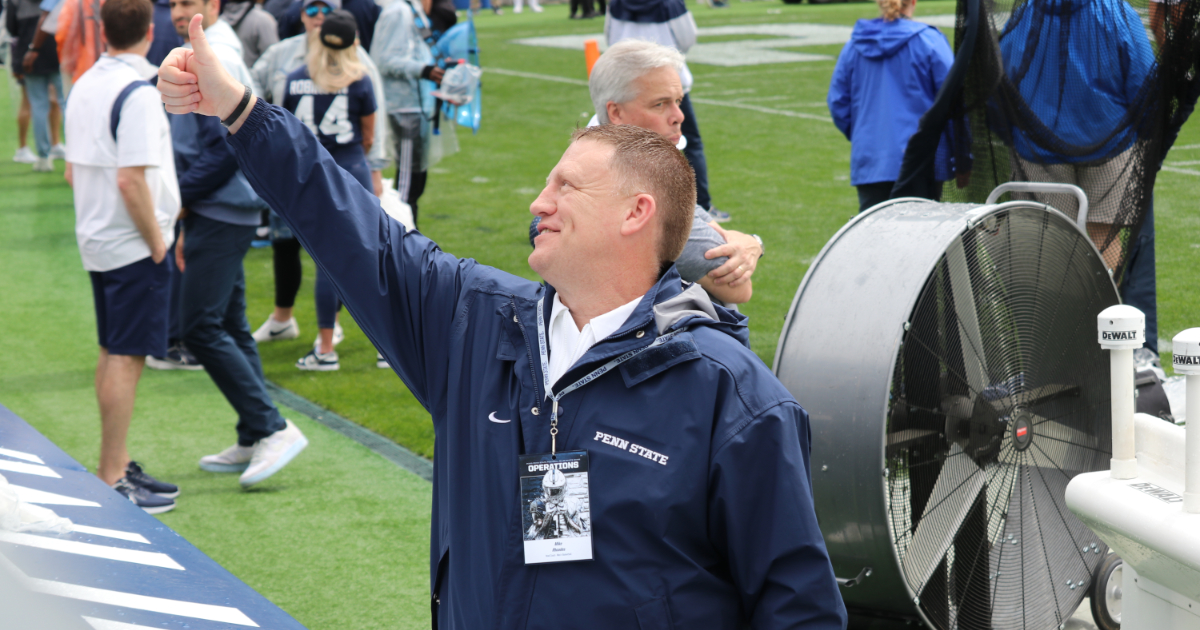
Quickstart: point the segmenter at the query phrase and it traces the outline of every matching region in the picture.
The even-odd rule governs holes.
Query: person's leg
[[[334,328],[337,322],[337,315],[341,306],[341,302],[332,282],[325,273],[318,268],[316,275],[315,288],[315,297],[319,334],[318,353],[327,354],[334,351],[333,339],[334,335]]]
[[[134,407],[137,386],[145,361],[145,356],[112,355],[102,348],[97,368],[96,389],[102,425],[100,458],[96,474],[107,484],[111,486],[124,476],[130,459],[125,445]]]
[[[148,354],[165,353],[167,342],[167,302],[170,291],[170,272],[165,262],[154,263],[149,257],[120,268],[92,275],[98,328],[102,342],[96,372],[96,393],[100,411],[102,430],[101,448],[97,475],[110,486],[125,476],[130,460],[125,443],[133,413],[137,387]]]
[[[28,135],[31,119],[31,108],[26,87],[23,81],[21,84],[21,101],[17,116],[19,143],[19,148],[26,148],[28,143]]]
[[[48,76],[49,82],[49,113],[48,117],[50,137],[52,148],[62,143],[62,128],[63,120],[62,113],[65,109],[65,99],[59,97],[62,93],[61,76],[57,73]]]
[[[170,273],[170,291],[168,309],[168,346],[174,346],[182,341],[182,333],[180,321],[180,299],[182,283],[182,274],[179,270],[175,260],[174,245],[171,246],[165,259]],[[181,222],[177,222],[175,228],[175,236],[177,240],[181,226]]]
[[[29,98],[34,132],[36,152],[39,158],[47,158],[51,147],[49,131],[49,110],[48,77],[44,75],[31,75],[25,75],[26,90]]]
[[[706,209],[712,208],[712,203],[708,187],[707,168],[703,145],[696,117],[689,96],[685,95],[680,106],[684,119],[682,126],[682,133],[688,142],[684,150],[685,156],[695,172],[697,193],[697,204]]]
[[[581,12],[582,4],[582,0],[569,0],[569,18],[573,19],[577,18],[577,13]]]
[[[396,155],[397,167],[395,187],[401,199],[411,207],[414,225],[418,227],[418,201],[424,191],[427,179],[427,172],[422,170],[423,158],[423,142],[421,138],[420,115],[393,114],[388,117],[396,144]]]
[[[860,213],[870,208],[891,198],[890,195],[894,182],[878,182],[874,183],[866,184],[856,186],[860,205],[859,211]]]
[[[242,261],[254,236],[254,226],[237,226],[212,220],[193,213],[184,219],[186,271],[183,275],[180,310],[184,342],[204,366],[218,388],[238,413],[238,444],[249,446],[283,428],[284,422],[266,391],[256,346],[245,323],[244,282]],[[237,334],[240,328],[245,328],[245,335],[230,335],[231,328]]]
[[[275,291],[275,309],[272,317],[278,322],[287,322],[292,318],[295,300],[302,282],[303,269],[300,255],[301,247],[297,238],[272,240],[274,269]]]
[[[1158,344],[1156,286],[1155,233],[1152,197],[1141,230],[1132,246],[1126,268],[1121,281],[1120,290],[1122,301],[1141,310],[1145,316],[1145,346],[1158,354]]]

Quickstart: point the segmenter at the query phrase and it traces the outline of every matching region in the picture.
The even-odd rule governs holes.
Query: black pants
[[[180,320],[184,342],[205,368],[207,373],[238,414],[237,432],[239,445],[250,446],[257,441],[285,428],[285,422],[267,392],[260,359],[245,316],[245,283],[243,259],[255,234],[255,226],[240,226],[213,220],[193,212],[183,220],[185,264],[180,293]]]
[[[388,118],[395,144],[397,167],[394,185],[401,199],[411,207],[414,227],[418,226],[418,201],[425,189],[427,180],[427,171],[423,169],[424,155],[424,141],[422,137],[422,129],[427,123],[421,120],[421,114],[391,113]]]
[[[888,181],[860,185],[856,186],[860,205],[859,212],[863,212],[869,208],[892,198],[891,192],[896,182]],[[926,187],[926,193],[924,197],[934,201],[940,201],[942,196],[942,189],[941,182],[931,181]]]
[[[682,135],[687,139],[687,145],[683,151],[695,174],[697,194],[697,204],[706,209],[712,206],[708,185],[706,158],[697,120],[688,95],[685,95],[680,106],[684,119],[681,126]]]

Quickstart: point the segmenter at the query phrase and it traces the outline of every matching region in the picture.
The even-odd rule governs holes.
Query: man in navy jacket
[[[807,415],[747,346],[745,317],[713,305],[697,285],[684,286],[670,261],[686,241],[695,194],[691,171],[677,149],[656,133],[629,126],[601,126],[579,131],[530,210],[543,218],[530,265],[546,282],[544,286],[443,252],[430,240],[385,216],[377,200],[337,166],[302,124],[281,109],[242,95],[245,90],[215,64],[193,22],[193,51],[177,50],[162,64],[159,86],[169,111],[216,116],[229,126],[233,151],[254,189],[282,216],[337,286],[353,316],[431,414],[437,436],[431,542],[431,601],[436,628],[845,628],[844,609],[812,507]],[[556,452],[588,451],[590,508],[568,501],[570,528],[591,534],[592,561],[526,564],[530,535],[547,529],[524,526],[531,508],[551,513],[552,475],[547,473],[545,501],[521,502],[522,456]]]

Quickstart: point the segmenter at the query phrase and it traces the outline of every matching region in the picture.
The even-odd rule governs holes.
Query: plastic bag
[[[73,523],[68,519],[60,517],[51,510],[38,506],[26,503],[20,499],[14,488],[10,486],[6,479],[0,474],[0,530],[18,532],[40,532],[64,534],[73,530]]]
[[[434,96],[456,106],[464,105],[470,102],[474,97],[478,88],[482,69],[461,60],[457,65],[445,72],[439,91],[432,92]]]
[[[387,215],[397,220],[409,230],[415,230],[411,207],[400,198],[399,192],[394,187],[394,179],[383,179],[384,194],[380,199],[381,206]]]

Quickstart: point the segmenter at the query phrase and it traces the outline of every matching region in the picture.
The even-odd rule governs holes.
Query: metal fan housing
[[[813,494],[821,528],[846,604],[858,626],[884,627],[922,622],[934,628],[1058,628],[1080,603],[1105,547],[1064,507],[1063,490],[1072,475],[1105,468],[1109,451],[1108,362],[1095,341],[1095,314],[1120,299],[1096,248],[1072,219],[1035,201],[977,205],[899,198],[859,214],[835,235],[813,262],[794,299],[777,349],[775,373],[811,416]]]

